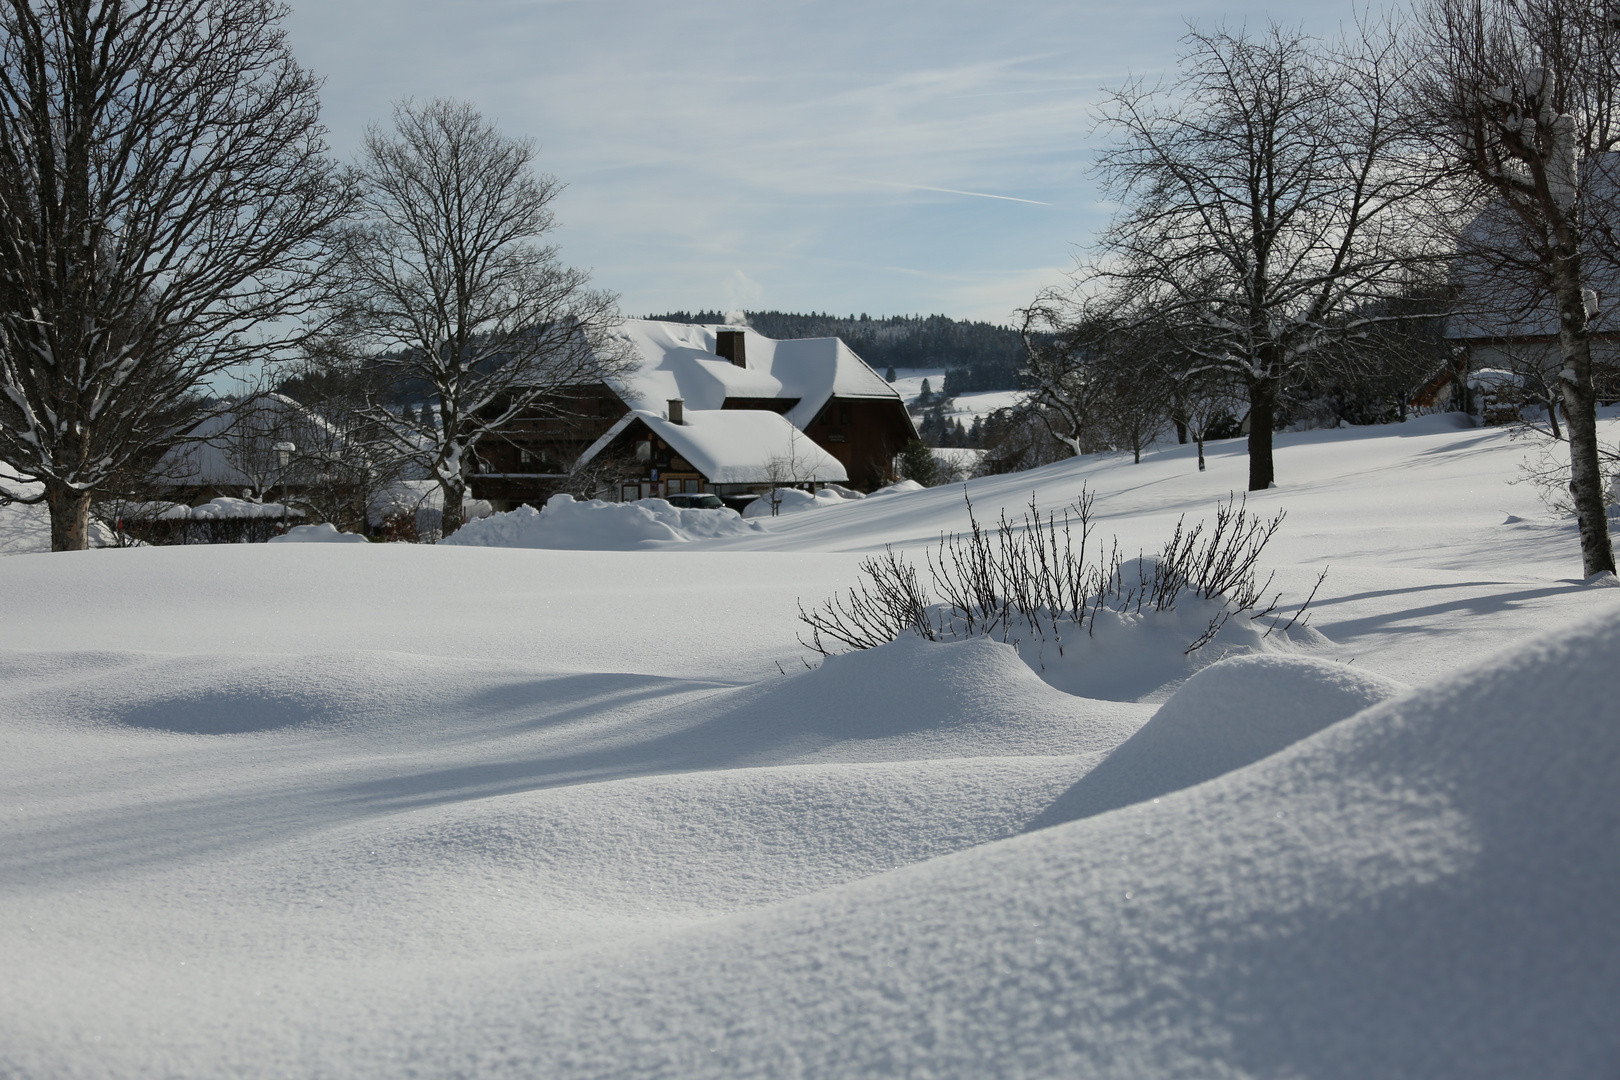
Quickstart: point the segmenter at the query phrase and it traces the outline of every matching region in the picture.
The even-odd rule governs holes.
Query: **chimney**
[[[738,329],[718,329],[716,333],[716,355],[728,360],[735,366],[746,367],[746,361],[744,331]]]
[[[684,423],[684,399],[680,398],[668,399],[668,419],[672,424],[680,425]]]

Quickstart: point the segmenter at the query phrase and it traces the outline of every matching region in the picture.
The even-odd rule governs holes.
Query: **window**
[[[846,426],[851,423],[851,407],[847,404],[841,404],[839,407],[839,424]]]

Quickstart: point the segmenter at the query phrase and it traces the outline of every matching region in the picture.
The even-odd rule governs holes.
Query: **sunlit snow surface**
[[[914,552],[967,522],[961,489],[903,493],[750,522],[748,532],[612,551],[307,543],[109,551],[0,558],[0,1077],[1052,1076],[1587,1077],[1620,1072],[1620,857],[1619,590],[1580,584],[1576,535],[1512,480],[1526,448],[1499,431],[1459,430],[1443,417],[1391,428],[1281,436],[1278,489],[1250,497],[1251,508],[1290,514],[1270,554],[1286,599],[1331,565],[1312,624],[1327,640],[1185,668],[1146,645],[1103,657],[1113,699],[1066,694],[1000,642],[900,643],[806,669],[795,610],[854,582],[859,558],[891,542]],[[968,485],[981,520],[1029,502],[1057,510],[1090,484],[1107,532],[1150,552],[1182,513],[1197,519],[1244,479],[1241,443],[1217,443],[1202,475],[1188,451],[1088,459]]]

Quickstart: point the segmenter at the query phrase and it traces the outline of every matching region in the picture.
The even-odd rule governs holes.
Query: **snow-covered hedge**
[[[811,637],[803,644],[826,656],[839,645],[857,649],[876,648],[910,632],[933,642],[988,637],[1009,643],[1052,686],[1089,697],[1134,699],[1191,671],[1190,656],[1218,639],[1223,653],[1251,653],[1291,648],[1289,633],[1310,601],[1309,597],[1288,617],[1279,612],[1280,596],[1267,597],[1270,579],[1260,580],[1257,560],[1284,517],[1257,518],[1236,498],[1219,504],[1211,525],[1179,523],[1157,556],[1129,559],[1093,535],[1092,497],[1085,492],[1063,515],[1042,515],[1033,502],[1021,519],[1002,518],[992,527],[982,526],[969,507],[970,533],[947,536],[926,559],[926,574],[894,549],[862,561],[863,583],[813,610],[799,609]],[[1320,637],[1300,626],[1297,634],[1310,640]]]
[[[321,523],[320,524],[296,526],[283,535],[270,538],[267,543],[369,543],[366,537],[352,533],[340,532],[333,523]]]

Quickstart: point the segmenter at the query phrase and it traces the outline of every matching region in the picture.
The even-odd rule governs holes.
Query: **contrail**
[[[1048,206],[1054,205],[1048,202],[977,192],[915,184],[900,183],[861,179],[857,179],[858,182],[911,190],[918,190],[977,197],[1035,205]]]

